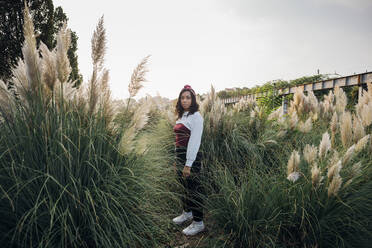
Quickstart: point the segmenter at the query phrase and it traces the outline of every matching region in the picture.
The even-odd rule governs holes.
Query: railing
[[[294,86],[288,88],[278,89],[273,92],[277,96],[282,96],[294,93],[297,87],[302,87],[304,91],[315,91],[327,89],[332,89],[336,87],[336,86],[343,87],[355,86],[359,86],[359,93],[360,95],[362,90],[361,85],[372,82],[372,72],[364,72],[366,73],[357,74],[336,78],[321,81]],[[268,91],[264,92],[237,97],[227,98],[221,100],[226,104],[230,104],[238,102],[242,98],[254,97],[256,98],[260,97],[264,97],[268,95]]]

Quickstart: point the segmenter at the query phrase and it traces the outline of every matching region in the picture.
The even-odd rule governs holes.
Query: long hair
[[[184,108],[182,107],[181,100],[181,96],[185,91],[189,91],[191,96],[192,101],[190,106],[188,115],[193,114],[199,110],[199,104],[197,103],[195,95],[188,89],[182,89],[180,93],[177,101],[175,113],[178,117],[178,119],[181,118],[184,112]]]

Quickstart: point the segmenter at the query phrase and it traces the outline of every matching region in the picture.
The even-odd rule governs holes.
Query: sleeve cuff
[[[186,164],[185,165],[189,167],[192,167],[193,162],[195,161],[191,160],[186,160]]]

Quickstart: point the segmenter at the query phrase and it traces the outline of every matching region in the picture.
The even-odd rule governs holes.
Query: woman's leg
[[[203,218],[203,208],[202,206],[203,202],[201,197],[204,193],[204,191],[200,179],[201,169],[202,153],[199,151],[195,160],[191,168],[191,172],[189,177],[185,178],[183,176],[183,169],[185,165],[186,161],[186,148],[176,148],[177,162],[177,173],[178,179],[182,186],[184,187],[185,191],[181,198],[183,205],[183,210],[186,212],[193,211],[194,221],[201,221]]]
[[[177,172],[177,178],[179,182],[183,187],[183,193],[181,194],[181,198],[183,209],[185,212],[189,212],[191,211],[189,202],[188,198],[187,181],[183,176],[183,169],[186,162],[186,148],[178,148],[180,147],[176,148],[176,152]]]
[[[186,178],[186,184],[187,194],[186,201],[188,208],[192,210],[193,214],[194,221],[202,221],[203,219],[203,206],[202,208],[203,201],[202,196],[204,192],[200,179],[201,171],[201,160],[202,156],[200,152],[199,152],[196,159],[193,164],[191,170],[190,176]]]

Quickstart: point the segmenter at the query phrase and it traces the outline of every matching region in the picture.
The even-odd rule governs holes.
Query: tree
[[[11,68],[16,65],[18,59],[22,57],[22,53],[21,50],[24,39],[23,34],[23,21],[24,1],[22,0],[0,0],[0,75],[0,79],[6,80],[11,77]],[[26,0],[26,2],[29,7],[31,15],[32,15],[36,33],[38,34],[37,39],[38,46],[41,41],[47,45],[49,49],[53,49],[56,45],[56,40],[55,36],[59,29],[68,19],[62,8],[58,7],[54,9],[53,0]],[[77,43],[78,37],[75,32],[71,32],[71,44],[68,53],[70,64],[72,68],[70,76],[70,80],[76,80],[76,85],[80,85],[82,81],[82,76],[79,72],[76,51],[77,53]]]

